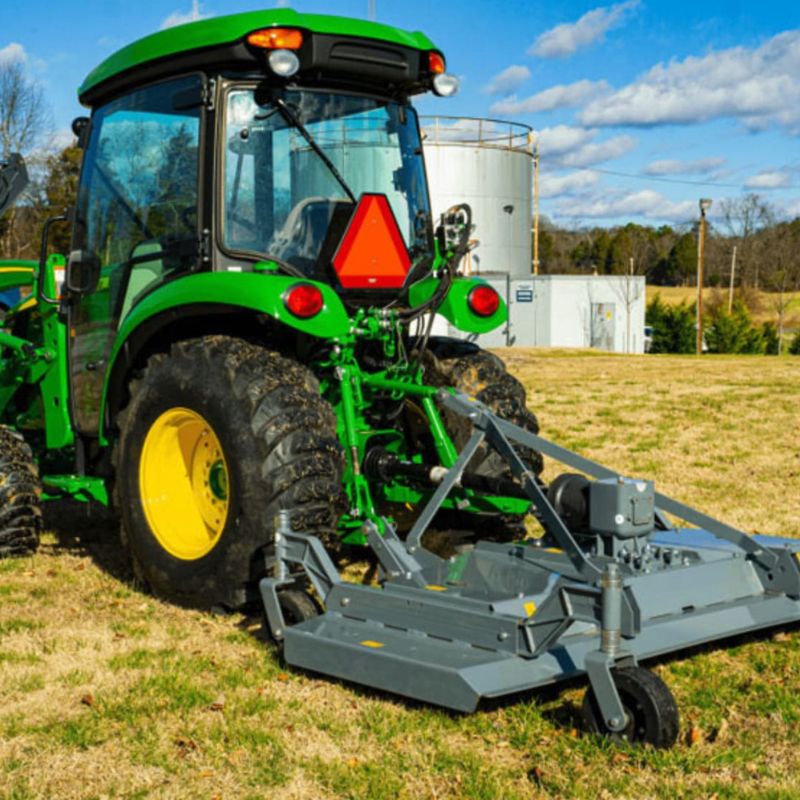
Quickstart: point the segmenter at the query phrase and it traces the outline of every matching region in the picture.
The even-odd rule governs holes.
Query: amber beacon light
[[[283,49],[288,50],[297,50],[303,45],[303,31],[292,28],[276,28],[263,29],[252,32],[246,38],[247,42],[252,46],[260,49],[273,50]]]

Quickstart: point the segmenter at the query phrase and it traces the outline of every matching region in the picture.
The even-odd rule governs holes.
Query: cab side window
[[[132,92],[95,112],[79,193],[75,248],[89,251],[99,264],[92,323],[108,322],[113,329],[141,294],[175,274],[192,268],[197,258],[198,171],[201,112],[199,102],[192,108],[180,108],[194,91],[200,97],[201,77],[191,76]]]

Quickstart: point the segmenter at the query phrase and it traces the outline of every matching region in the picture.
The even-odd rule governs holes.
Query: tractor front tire
[[[129,550],[136,576],[156,595],[187,606],[237,608],[257,597],[256,583],[265,573],[266,548],[273,542],[275,519],[280,509],[289,511],[292,529],[311,533],[331,542],[342,506],[343,453],[336,436],[336,418],[331,408],[321,397],[315,376],[298,362],[237,338],[216,335],[178,342],[167,353],[151,356],[140,377],[130,384],[130,401],[117,420],[120,433],[115,459],[117,477],[115,495],[121,515],[123,542]]]
[[[424,355],[425,382],[434,386],[451,387],[480,401],[498,416],[533,433],[539,433],[539,426],[536,416],[527,408],[525,389],[519,381],[508,372],[502,359],[470,342],[446,337],[433,337]],[[525,529],[522,518],[511,515],[470,515],[442,512],[440,523],[447,517],[451,518],[449,525],[453,527],[472,527],[484,538],[499,541],[508,541],[524,537]],[[468,467],[469,472],[491,477],[512,478],[512,472],[505,460],[486,443],[482,443]],[[459,451],[466,445],[472,432],[472,426],[469,420],[445,408],[440,409],[447,430]],[[543,459],[539,452],[516,445],[515,448],[525,464],[537,475],[543,471]]]
[[[0,426],[0,558],[31,555],[37,550],[42,523],[41,496],[41,485],[36,464],[31,450],[19,433],[6,426]]]

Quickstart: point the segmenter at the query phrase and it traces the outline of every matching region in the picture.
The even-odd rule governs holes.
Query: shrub
[[[721,307],[715,310],[710,324],[705,331],[705,340],[710,353],[747,354],[763,354],[767,352],[768,345],[772,347],[774,338],[774,352],[777,353],[777,336],[771,324],[760,329],[753,325],[747,306],[742,301],[737,299],[731,312]]]
[[[695,353],[696,339],[696,327],[694,306],[688,306],[684,303],[673,306],[666,305],[661,300],[660,295],[656,294],[647,306],[646,313],[646,321],[653,329],[650,353]]]
[[[768,355],[779,355],[780,338],[775,324],[771,322],[764,322],[761,328],[761,336],[764,343],[764,352]]]
[[[788,352],[792,355],[800,355],[800,330],[794,336],[790,344]]]

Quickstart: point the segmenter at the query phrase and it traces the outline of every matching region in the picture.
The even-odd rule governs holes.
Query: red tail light
[[[491,286],[485,285],[477,285],[469,293],[467,299],[468,305],[471,311],[477,315],[483,317],[488,317],[496,313],[500,305],[500,299],[499,295]]]
[[[429,59],[429,69],[432,74],[441,74],[445,72],[446,66],[444,57],[440,53],[433,51],[428,53]]]
[[[300,283],[293,286],[286,291],[283,298],[284,306],[295,316],[302,319],[307,319],[314,316],[320,312],[325,304],[321,290],[312,284]]]

